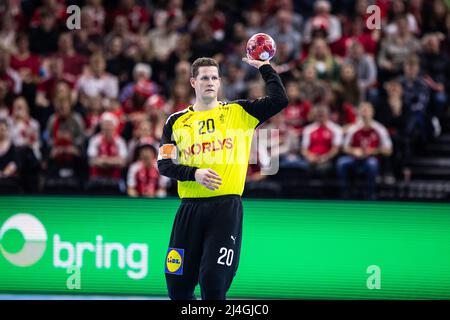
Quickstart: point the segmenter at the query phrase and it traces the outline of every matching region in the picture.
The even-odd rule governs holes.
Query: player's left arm
[[[253,101],[247,100],[238,100],[237,102],[251,115],[259,120],[258,126],[262,123],[278,113],[288,105],[288,99],[285,88],[278,74],[270,64],[269,61],[259,61],[245,58],[242,60],[255,67],[258,68],[265,83],[267,95]]]

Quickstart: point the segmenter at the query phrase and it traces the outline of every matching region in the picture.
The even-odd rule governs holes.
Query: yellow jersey
[[[285,90],[279,77],[270,65],[264,65],[259,69],[266,83],[267,96],[253,101],[247,100],[239,100],[227,103],[219,102],[217,106],[209,110],[203,111],[194,111],[192,106],[169,116],[165,124],[158,154],[158,168],[162,174],[178,180],[178,191],[180,198],[199,198],[233,194],[242,195],[244,188],[254,130],[258,125],[283,109],[288,104]],[[196,168],[210,168],[217,172],[222,179],[222,183],[217,190],[210,190],[195,181],[195,172]]]

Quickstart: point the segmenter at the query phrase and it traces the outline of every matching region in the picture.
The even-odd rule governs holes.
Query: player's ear
[[[190,83],[193,89],[194,87],[195,89],[195,80],[196,82],[195,78],[191,77],[190,79]]]

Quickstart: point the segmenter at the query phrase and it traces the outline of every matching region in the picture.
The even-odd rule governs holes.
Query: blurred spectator
[[[432,108],[431,113],[439,117],[442,117],[446,110],[448,103],[448,97],[447,93],[450,92],[450,58],[440,50],[440,44],[441,36],[437,34],[428,34],[423,39],[423,52],[421,56],[421,65],[424,76],[424,80],[431,89],[432,90],[431,103]]]
[[[75,77],[79,76],[83,71],[84,66],[86,65],[87,61],[86,57],[77,53],[74,47],[73,42],[73,37],[71,32],[67,32],[60,35],[58,41],[58,51],[54,56],[58,58],[62,59],[63,65],[63,73],[71,75]]]
[[[302,42],[302,36],[300,32],[295,29],[293,22],[293,12],[285,9],[279,9],[276,15],[276,25],[271,28],[265,31],[275,39],[277,43],[284,43],[287,47],[287,56],[296,58],[300,55]]]
[[[0,50],[0,81],[6,82],[7,92],[7,96],[11,97],[11,95],[15,94],[19,94],[22,90],[22,82],[19,74],[11,68],[10,63],[10,54],[4,50]]]
[[[73,75],[64,72],[64,64],[62,59],[57,57],[53,57],[48,59],[46,64],[47,74],[45,79],[38,84],[37,89],[35,103],[36,106],[45,108],[49,106],[55,95],[56,89],[59,82],[63,82],[68,84],[69,88],[73,89],[75,85],[75,78]]]
[[[364,53],[364,48],[358,41],[354,41],[349,45],[348,55],[344,62],[352,65],[356,71],[357,79],[358,86],[362,97],[366,97],[366,93],[369,89],[374,87],[376,85],[377,77],[377,68],[374,59],[370,56]]]
[[[442,48],[442,52],[448,56],[450,56],[450,12],[448,12],[446,18],[446,31],[443,38]]]
[[[14,27],[16,31],[22,31],[27,28],[28,21],[25,12],[24,7],[26,7],[25,3],[19,0],[8,0],[0,2],[0,21],[9,17],[14,21]]]
[[[189,80],[191,76],[191,63],[187,61],[184,60],[179,62],[175,65],[175,78],[174,76],[175,81],[184,81],[189,82]]]
[[[112,17],[113,22],[116,17],[126,17],[130,30],[134,33],[144,34],[148,30],[150,21],[150,17],[147,10],[143,7],[137,4],[135,0],[121,0],[118,8],[113,12]]]
[[[40,141],[40,130],[39,123],[34,119],[30,117],[29,113],[29,109],[27,101],[23,97],[19,97],[14,100],[12,109],[11,120],[11,133],[12,141],[14,145],[19,147],[26,146],[32,149],[33,153],[37,160],[41,160]]]
[[[340,39],[342,35],[341,24],[338,18],[331,14],[331,6],[329,1],[323,0],[319,0],[314,3],[314,16],[308,19],[305,26],[304,31],[304,39],[306,43],[311,43],[316,35],[320,35],[325,37],[328,43],[332,43]]]
[[[70,30],[73,35],[74,43],[74,47],[77,52],[81,55],[86,56],[96,53],[102,50],[104,46],[103,41],[104,36],[103,31],[98,29],[95,23],[96,23],[93,16],[90,11],[87,7],[82,7],[80,15],[80,23],[81,25],[79,29]]]
[[[420,64],[418,56],[412,56],[404,61],[404,76],[400,78],[403,90],[404,112],[408,114],[408,119],[406,127],[406,134],[409,136],[416,136],[416,132],[423,143],[426,142],[431,135],[428,116],[429,112],[430,90],[424,79],[420,74]]]
[[[129,57],[124,54],[124,45],[122,37],[114,37],[111,42],[111,46],[107,52],[106,57],[107,61],[106,66],[106,71],[111,74],[117,77],[119,81],[119,87],[121,88],[132,80],[132,71],[135,64],[133,60]]]
[[[277,51],[272,61],[275,69],[280,76],[283,82],[287,81],[291,79],[298,78],[300,77],[300,73],[297,68],[299,60],[294,56],[293,57],[293,52],[289,50],[290,44],[286,42],[277,42]]]
[[[364,102],[359,105],[359,111],[361,119],[358,123],[350,127],[344,139],[343,146],[344,155],[337,160],[336,170],[341,185],[343,197],[348,197],[350,172],[354,174],[365,174],[367,177],[367,197],[374,200],[376,196],[375,189],[376,177],[380,174],[379,156],[389,156],[392,152],[392,143],[389,135],[385,127],[381,124],[373,120],[374,112],[373,107],[370,103]]]
[[[248,85],[247,99],[251,100],[255,100],[259,98],[260,97],[264,96],[265,93],[264,84],[260,82],[262,81],[250,81]]]
[[[446,27],[446,23],[447,15],[450,12],[449,7],[449,3],[442,0],[433,0],[429,1],[424,1],[424,15],[423,32],[425,33],[436,32],[440,32],[445,33],[448,31]]]
[[[251,10],[243,13],[246,20],[246,32],[247,38],[249,38],[253,35],[257,33],[262,32],[263,29],[262,24],[263,24],[262,17],[260,12],[256,10]]]
[[[59,30],[54,12],[48,11],[42,11],[40,14],[40,21],[37,27],[33,27],[30,31],[30,49],[33,53],[41,55],[48,55],[53,53],[57,51],[57,46],[59,34]]]
[[[273,1],[275,6],[272,11],[276,11],[277,13],[281,10],[285,10],[291,12],[292,16],[291,21],[292,19],[292,25],[295,30],[302,30],[303,24],[303,17],[297,12],[301,12],[303,11],[295,10],[294,5],[294,1],[292,0],[276,0],[278,1]],[[277,25],[277,15],[273,15],[268,17],[268,21],[266,23],[266,28],[271,28]]]
[[[136,83],[133,88],[133,93],[131,97],[124,103],[123,108],[124,112],[128,114],[131,120],[134,121],[132,118],[140,114],[144,114],[146,110],[148,100],[154,95],[154,83],[148,80],[141,80]]]
[[[400,176],[401,171],[407,162],[406,157],[408,152],[409,146],[406,146],[407,140],[405,137],[405,129],[406,119],[403,100],[403,90],[402,85],[399,79],[394,78],[384,83],[384,89],[380,95],[379,99],[376,105],[375,119],[384,125],[387,129],[390,135],[394,145],[392,159],[393,157],[394,171],[396,176]]]
[[[129,56],[129,49],[135,45],[137,41],[137,35],[130,31],[129,26],[127,20],[124,16],[117,16],[114,21],[114,26],[106,36],[104,40],[105,47],[110,48],[112,40],[116,37],[122,38],[124,45],[125,53]]]
[[[200,24],[195,30],[193,34],[196,41],[192,43],[192,58],[195,59],[201,57],[211,57],[215,59],[218,63],[221,63],[223,59],[224,46],[222,41],[216,39],[213,34],[213,30],[210,24],[205,20],[201,20]],[[207,0],[205,1],[211,1]]]
[[[0,119],[4,119],[8,118],[10,112],[9,107],[7,100],[8,89],[5,81],[0,80]]]
[[[302,161],[299,156],[299,138],[289,127],[286,123],[284,113],[277,113],[269,122],[262,125],[257,135],[259,145],[258,150],[258,161],[257,165],[261,168],[268,167],[272,162],[272,164],[277,162],[273,159],[278,159],[280,168],[301,168]],[[273,134],[272,129],[278,132],[278,140],[273,138]],[[252,178],[261,178],[258,174]],[[266,148],[261,148],[261,146],[266,146]],[[254,167],[254,169],[258,169],[258,167]],[[260,170],[256,170],[255,174]],[[264,132],[261,130],[267,130]]]
[[[193,16],[189,25],[189,31],[194,34],[198,33],[202,28],[204,33],[206,29],[211,31],[209,33],[212,37],[212,38],[219,42],[223,40],[225,35],[225,17],[222,11],[219,10],[216,6],[216,0],[200,0],[196,6],[196,10]]]
[[[6,119],[0,119],[0,187],[12,185],[17,186],[17,181],[19,161],[17,156],[17,152],[11,140],[10,133],[8,129],[8,124]]]
[[[8,50],[13,53],[16,51],[16,29],[17,27],[11,15],[7,14],[3,18],[0,24],[0,50]]]
[[[176,28],[177,26],[175,19],[175,17],[169,17],[167,11],[157,11],[155,14],[155,27],[150,30],[147,35],[148,40],[153,51],[156,59],[163,62],[167,61],[170,55],[175,48],[179,39],[179,35]]]
[[[378,56],[379,72],[381,83],[395,76],[399,76],[402,72],[403,63],[407,57],[420,51],[420,44],[410,31],[405,16],[401,16],[396,19],[396,24],[399,31],[392,35],[387,37],[382,41],[380,51]]]
[[[128,102],[132,97],[135,91],[138,87],[138,84],[144,84],[147,89],[149,96],[157,93],[159,88],[155,83],[151,81],[152,69],[149,64],[141,63],[137,63],[133,69],[133,81],[124,86],[120,93],[119,99],[122,103],[126,104],[131,102]]]
[[[103,0],[87,0],[86,2],[86,6],[83,8],[87,13],[89,15],[93,22],[96,33],[101,34],[103,34],[104,30],[105,23],[106,17],[106,12],[103,6],[102,5]]]
[[[346,132],[349,126],[356,122],[356,113],[353,105],[349,103],[344,101],[345,92],[342,91],[335,88],[332,89],[328,84],[325,88],[322,99],[319,101],[321,102],[329,107],[330,111],[330,120],[337,124],[341,126],[344,132]]]
[[[106,65],[104,57],[100,54],[95,54],[97,55],[92,55],[90,59],[89,70],[79,78],[76,87],[80,94],[80,98],[82,102],[85,97],[91,97],[100,95],[104,97],[110,98],[117,98],[118,96],[119,86],[117,77],[110,74],[105,71]]]
[[[108,112],[114,114],[119,122],[117,127],[116,128],[116,133],[120,135],[123,131],[127,121],[128,120],[120,102],[116,99],[102,99],[102,104],[103,110],[104,112]]]
[[[138,160],[130,165],[127,182],[128,186],[128,195],[134,197],[138,196],[151,197],[162,197],[166,196],[166,187],[170,179],[160,175],[156,164],[157,152],[155,147],[150,144],[145,144],[139,146],[137,151],[139,155]]]
[[[130,163],[135,161],[138,157],[136,152],[139,145],[143,144],[147,144],[156,145],[158,141],[154,138],[151,121],[145,120],[140,122],[133,132],[133,136],[128,143],[128,162]]]
[[[332,54],[329,47],[325,41],[320,38],[316,38],[311,45],[309,53],[304,63],[305,66],[312,66],[315,68],[318,79],[333,82],[338,80],[339,74],[339,66]]]
[[[289,103],[282,113],[284,113],[284,121],[288,128],[288,130],[295,134],[298,138],[300,136],[304,126],[309,122],[310,118],[310,112],[312,108],[312,104],[311,101],[302,99],[300,87],[297,82],[293,81],[286,82],[286,89],[288,97]]]
[[[419,32],[419,27],[415,17],[412,13],[406,11],[406,2],[403,0],[392,0],[391,3],[390,8],[388,11],[388,23],[383,30],[387,35],[392,35],[398,32],[398,25],[396,22],[397,18],[401,17],[405,17],[407,22],[407,27],[411,33],[416,34]]]
[[[423,12],[422,12],[424,5],[424,3],[429,1],[419,0],[410,0],[407,4],[407,11],[414,16],[414,18],[417,22],[418,28],[417,32],[421,32],[423,25]]]
[[[191,38],[189,34],[185,34],[180,37],[176,47],[169,57],[166,62],[163,66],[165,70],[161,70],[160,75],[156,79],[161,85],[165,83],[169,80],[176,78],[176,69],[181,62],[185,65],[188,64],[189,66],[187,74],[188,74],[190,78],[190,63],[188,62],[192,60],[192,53]],[[166,93],[170,93],[169,89]]]
[[[120,184],[122,175],[122,170],[126,164],[127,151],[125,142],[120,136],[116,134],[116,128],[119,123],[115,115],[111,113],[105,112],[101,117],[100,121],[101,131],[90,139],[87,152],[90,168],[90,182],[91,187],[103,185],[101,184],[106,181],[107,187],[116,187],[123,191]]]
[[[315,67],[312,63],[308,65],[304,66],[303,75],[302,79],[299,82],[299,88],[301,97],[301,100],[308,101],[314,103],[321,97],[323,97],[324,91],[324,87],[321,81],[317,79],[317,72]]]
[[[86,106],[86,112],[84,116],[85,120],[86,128],[86,136],[89,138],[95,134],[97,129],[97,125],[99,124],[100,118],[104,110],[103,105],[103,100],[101,96],[94,96],[88,98],[88,102]]]
[[[30,23],[30,27],[33,28],[39,27],[45,18],[45,13],[51,13],[55,15],[56,23],[59,27],[65,25],[68,15],[66,11],[66,7],[63,0],[42,0],[41,6],[37,7],[32,16]]]
[[[343,137],[341,128],[336,124],[329,120],[329,108],[325,105],[319,105],[314,107],[314,114],[315,122],[305,127],[302,136],[302,141],[301,152],[304,159],[303,168],[309,171],[310,174],[316,172],[322,177],[329,175],[333,167],[333,162],[341,147]]]
[[[85,135],[85,127],[82,117],[77,113],[72,111],[71,99],[69,95],[65,94],[60,94],[55,96],[54,100],[55,114],[51,115],[47,125],[46,136],[47,134],[47,145],[49,150],[48,161],[48,171],[47,176],[57,178],[70,178],[75,177],[80,173],[81,160]]]
[[[170,114],[186,109],[189,105],[194,103],[192,93],[192,89],[188,82],[182,80],[180,81],[176,81],[172,86],[172,92],[169,99],[165,105],[164,110],[166,114]]]
[[[403,111],[404,106],[403,99],[403,91],[402,84],[399,78],[395,78],[388,81],[384,83],[384,93],[380,95],[379,101],[376,105],[375,111],[375,119],[380,122],[389,129],[390,133],[403,130]]]
[[[179,18],[183,16],[184,16],[183,5],[184,7],[184,0],[169,0],[166,6],[166,11],[170,17],[175,17]]]
[[[11,56],[10,66],[20,75],[23,84],[30,84],[37,83],[39,79],[40,68],[41,62],[39,56],[32,54],[29,50],[29,42],[27,34],[19,34],[16,40],[17,52]]]
[[[340,94],[343,99],[343,103],[348,103],[354,106],[358,105],[361,99],[361,94],[360,89],[358,85],[357,76],[353,65],[349,64],[343,64],[340,69],[340,75],[338,83],[335,86],[335,90],[340,93]]]
[[[380,31],[376,29],[371,31],[366,29],[366,21],[361,17],[357,17],[353,20],[349,21],[348,26],[343,36],[337,41],[331,44],[331,49],[333,53],[341,57],[347,56],[349,48],[352,43],[357,42],[363,46],[364,50],[368,55],[373,56],[377,53],[378,47],[378,43],[380,35]],[[364,9],[364,13],[367,7],[367,5]]]
[[[232,101],[241,98],[244,93],[246,92],[247,88],[246,82],[244,80],[244,73],[240,66],[236,65],[233,63],[227,63],[227,74],[222,86],[223,90],[224,96],[228,101]]]

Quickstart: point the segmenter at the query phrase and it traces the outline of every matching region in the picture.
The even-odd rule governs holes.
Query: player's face
[[[200,97],[203,100],[207,101],[211,101],[217,98],[218,92],[220,87],[221,79],[220,79],[217,67],[211,66],[206,66],[198,68],[198,74],[196,78],[191,78],[191,86],[195,89],[196,97]]]

